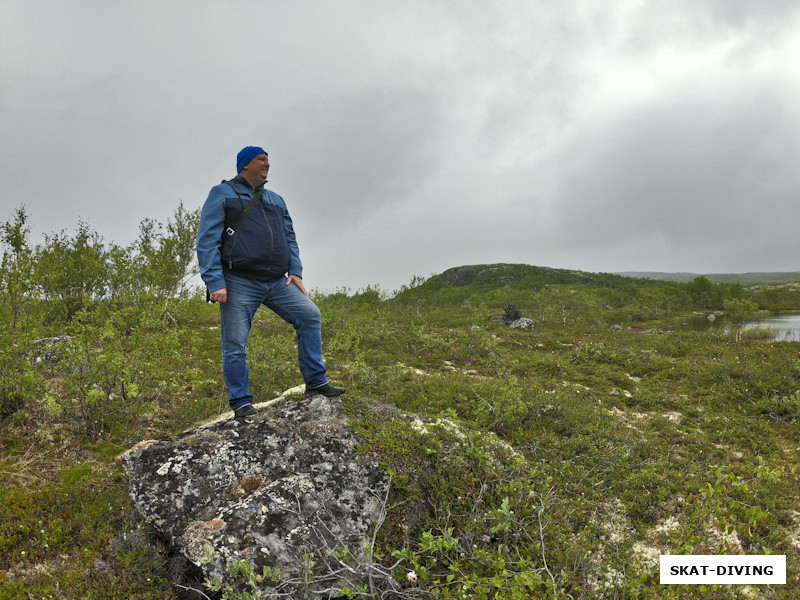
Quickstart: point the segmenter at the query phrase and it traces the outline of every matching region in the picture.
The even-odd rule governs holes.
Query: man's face
[[[251,183],[256,183],[255,187],[262,185],[267,181],[267,177],[270,164],[267,154],[262,153],[253,158],[249,163],[242,168],[241,174]]]

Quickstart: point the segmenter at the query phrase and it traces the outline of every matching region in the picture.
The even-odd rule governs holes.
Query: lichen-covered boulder
[[[387,475],[372,457],[355,452],[357,440],[341,409],[339,400],[317,395],[299,401],[283,398],[259,406],[258,414],[246,420],[225,418],[171,438],[142,442],[121,456],[130,480],[130,493],[138,510],[208,576],[231,582],[231,565],[246,562],[260,575],[265,567],[280,570],[280,583],[268,580],[258,583],[264,591],[279,592],[293,598],[336,598],[344,587],[367,584],[374,568],[369,559],[370,528],[381,520],[389,484]]]
[[[511,322],[509,326],[513,329],[514,328],[520,328],[528,330],[532,330],[535,329],[535,323],[532,319],[525,317],[521,317]]]

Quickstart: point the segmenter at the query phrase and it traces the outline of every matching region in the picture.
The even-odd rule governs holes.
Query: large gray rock
[[[66,356],[67,348],[72,340],[71,336],[65,335],[60,336],[38,339],[32,342],[29,350],[33,364],[37,365],[41,365],[46,369],[53,373],[57,372],[59,367]]]
[[[508,324],[512,328],[522,328],[527,330],[531,330],[535,329],[535,323],[532,319],[525,317],[521,317]]]
[[[537,324],[532,319],[523,316],[517,306],[513,304],[509,304],[504,307],[505,314],[492,316],[489,322],[502,323],[508,325],[512,328],[522,328],[528,330],[533,330]]]
[[[262,405],[257,415],[245,421],[225,418],[171,438],[142,442],[121,456],[130,480],[130,493],[138,510],[209,577],[218,577],[224,582],[236,581],[229,573],[231,565],[246,559],[260,575],[264,566],[281,570],[280,583],[266,581],[259,584],[264,591],[286,594],[290,598],[336,598],[344,587],[362,584],[372,586],[383,576],[382,589],[393,584],[380,567],[369,562],[370,527],[381,521],[390,481],[373,457],[355,453],[357,440],[342,411],[339,400],[315,395],[300,402],[284,398]]]

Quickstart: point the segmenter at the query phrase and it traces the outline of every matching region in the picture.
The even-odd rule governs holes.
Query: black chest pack
[[[235,221],[223,231],[221,242],[223,246],[235,233],[237,228],[244,222],[248,215],[260,200],[262,198],[264,189],[260,188],[254,193],[253,197],[242,212],[237,217]],[[206,292],[206,302],[213,302],[210,298],[210,293],[207,287]],[[223,181],[223,183],[229,183],[224,181]]]
[[[257,204],[263,196],[264,188],[262,187],[255,192],[252,199],[249,202],[245,208],[237,217],[233,223],[223,231],[222,238],[222,246],[235,234],[237,228],[244,222],[248,215]]]

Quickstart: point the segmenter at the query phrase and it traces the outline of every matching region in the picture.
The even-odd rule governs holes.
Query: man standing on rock
[[[256,414],[249,391],[249,378],[246,360],[246,344],[254,315],[262,303],[294,327],[297,333],[299,366],[306,385],[307,393],[320,393],[329,397],[341,395],[345,390],[328,382],[322,355],[320,310],[308,296],[302,280],[302,267],[292,221],[283,198],[264,187],[270,165],[267,152],[259,147],[247,146],[237,154],[237,176],[212,188],[202,210],[197,239],[197,253],[201,276],[207,287],[209,300],[220,303],[224,378],[228,388],[230,405],[238,419]]]

